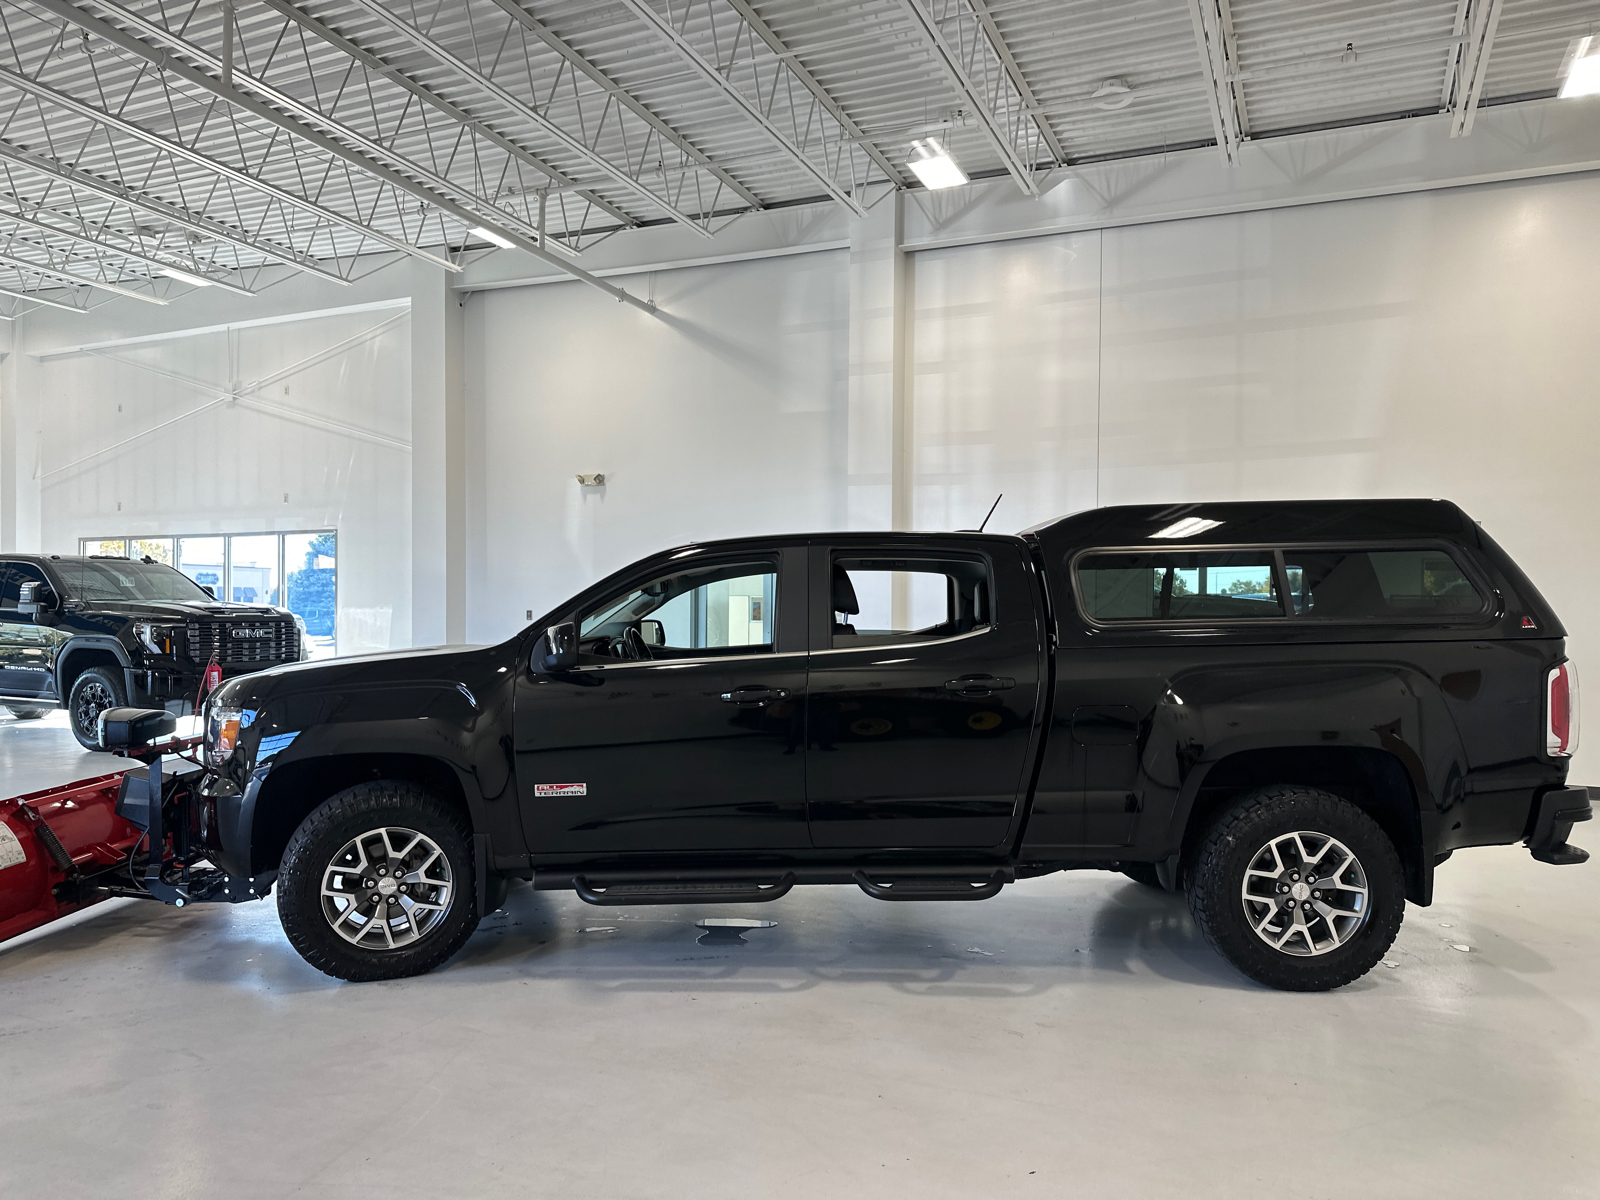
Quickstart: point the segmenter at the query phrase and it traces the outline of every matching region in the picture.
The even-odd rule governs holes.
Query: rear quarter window
[[[1202,621],[1281,618],[1286,614],[1277,583],[1273,551],[1269,550],[1148,552],[1132,551],[1089,553],[1078,560],[1076,571],[1079,594],[1086,614],[1096,622],[1145,621]]]
[[[1284,554],[1285,572],[1293,610],[1297,616],[1317,620],[1355,620],[1464,618],[1482,613],[1487,600],[1450,555],[1440,548],[1402,549],[1328,550],[1285,549]]]

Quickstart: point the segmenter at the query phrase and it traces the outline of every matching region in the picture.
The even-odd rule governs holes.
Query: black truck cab
[[[515,876],[601,904],[772,901],[799,883],[852,883],[879,899],[981,899],[1018,880],[1063,869],[1108,869],[1187,894],[1198,922],[1221,951],[1255,979],[1287,988],[1332,988],[1367,971],[1392,941],[1406,902],[1430,903],[1434,868],[1459,847],[1524,841],[1545,862],[1583,861],[1565,834],[1590,813],[1586,790],[1565,785],[1577,729],[1576,680],[1555,615],[1507,554],[1450,502],[1402,500],[1124,506],[1076,514],[1016,535],[872,533],[779,536],[676,547],[614,573],[499,646],[418,651],[272,669],[227,683],[210,700],[202,824],[216,860],[257,893],[275,880],[286,930],[310,961],[347,979],[423,971],[450,956]]]

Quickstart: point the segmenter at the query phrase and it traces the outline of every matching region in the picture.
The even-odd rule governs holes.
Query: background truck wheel
[[[424,973],[448,960],[465,942],[479,923],[470,830],[461,812],[418,784],[400,781],[378,781],[354,786],[331,797],[303,820],[285,849],[276,886],[281,924],[292,945],[312,965],[334,977],[354,982],[399,978]]]
[[[7,711],[17,720],[33,720],[42,718],[52,711],[48,708],[7,705]]]
[[[1384,956],[1399,930],[1405,902],[1401,860],[1392,842],[1371,817],[1341,797],[1306,787],[1278,785],[1252,792],[1218,817],[1198,847],[1187,897],[1197,924],[1215,949],[1251,979],[1282,990],[1315,991],[1335,989],[1365,974]]]
[[[119,672],[107,667],[93,667],[83,672],[74,682],[69,695],[68,707],[72,731],[81,745],[92,750],[98,750],[98,716],[106,709],[123,706],[127,703],[125,688]]]

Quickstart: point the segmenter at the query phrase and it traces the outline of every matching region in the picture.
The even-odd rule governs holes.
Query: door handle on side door
[[[966,696],[979,697],[985,696],[997,691],[1008,690],[1015,687],[1015,678],[979,674],[972,674],[944,682],[945,690]]]
[[[789,695],[789,690],[780,688],[772,688],[762,685],[747,685],[722,694],[720,698],[723,702],[744,705],[760,706],[772,701],[786,699]]]

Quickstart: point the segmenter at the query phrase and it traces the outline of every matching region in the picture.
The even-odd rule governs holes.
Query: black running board
[[[1005,872],[998,870],[985,880],[915,879],[903,879],[892,884],[873,881],[864,871],[858,869],[852,874],[856,884],[869,896],[882,901],[967,901],[988,899],[998,894],[1006,883]]]
[[[596,888],[582,875],[573,878],[573,888],[581,900],[596,906],[705,903],[766,903],[785,896],[796,883],[796,876],[791,871],[770,884],[734,881],[723,883],[708,881],[679,882],[667,881],[620,883]]]

